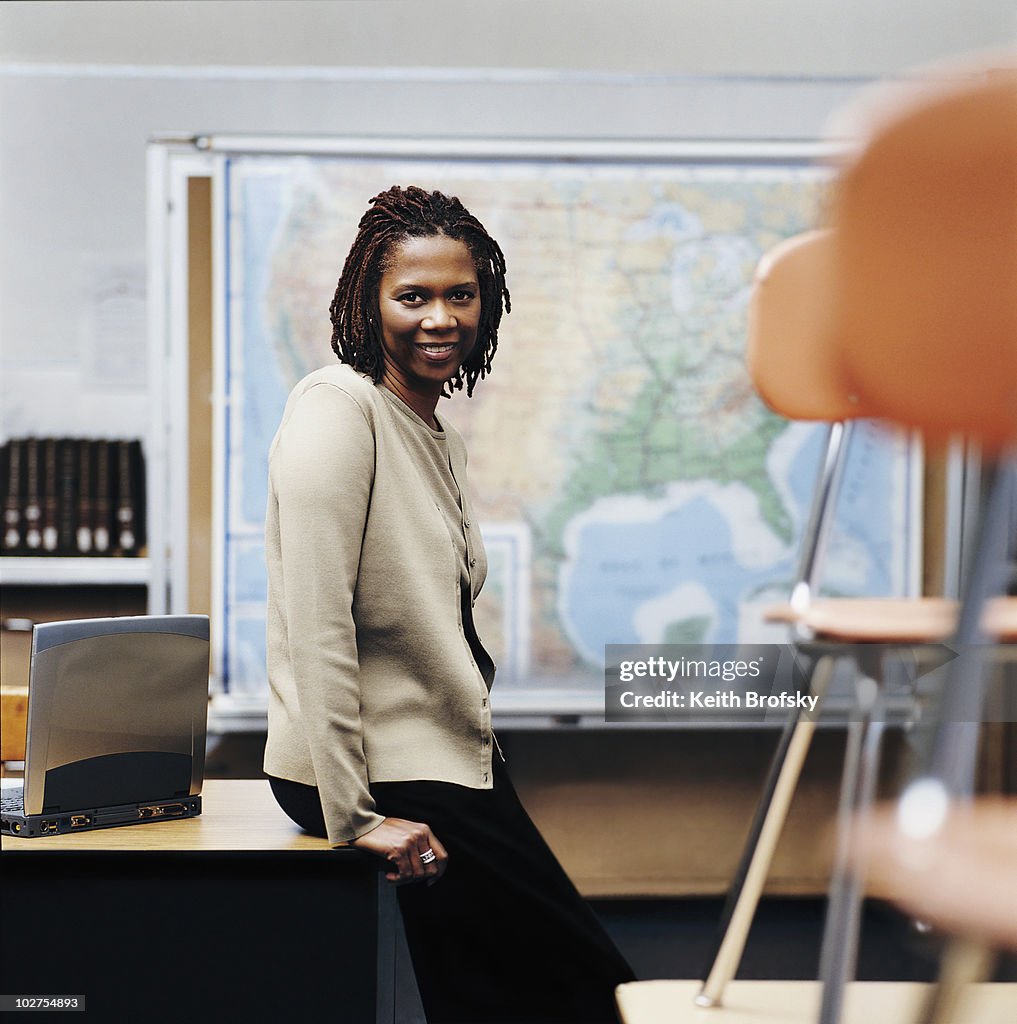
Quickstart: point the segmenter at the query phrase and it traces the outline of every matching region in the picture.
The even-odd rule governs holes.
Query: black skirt
[[[421,781],[371,784],[378,814],[427,823],[448,852],[447,870],[434,886],[418,883],[399,886],[398,898],[421,999],[429,1024],[593,1024],[616,1021],[614,987],[635,977],[592,911],[574,887],[520,803],[503,764],[494,757],[494,788],[478,790],[443,782]],[[324,825],[315,788],[273,779],[272,788],[283,809],[306,830],[324,836]]]

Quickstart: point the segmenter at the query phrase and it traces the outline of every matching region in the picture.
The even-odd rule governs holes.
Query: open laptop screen
[[[36,625],[34,631],[29,696],[24,798],[25,815],[198,795],[203,780],[208,690],[209,628],[207,616],[138,616],[74,620]]]

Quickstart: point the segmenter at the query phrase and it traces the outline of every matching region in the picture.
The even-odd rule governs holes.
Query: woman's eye
[[[475,296],[474,291],[462,289],[464,290],[458,290],[451,296],[454,301],[466,302],[471,301]]]
[[[417,292],[405,292],[398,296],[398,301],[407,303],[414,304],[420,301],[421,297]]]

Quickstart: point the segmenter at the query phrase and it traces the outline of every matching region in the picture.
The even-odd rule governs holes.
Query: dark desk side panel
[[[114,853],[17,851],[2,855],[3,910],[0,916],[0,962],[3,992],[18,994],[74,994],[86,996],[88,1020],[112,1022],[219,1019],[234,1022],[326,1020],[336,1024],[374,1022],[377,920],[376,867],[363,857],[334,851],[287,853]]]

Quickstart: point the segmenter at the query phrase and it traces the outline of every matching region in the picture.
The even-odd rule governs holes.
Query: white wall
[[[208,64],[435,67],[483,67],[733,74],[880,75],[953,52],[996,44],[1017,34],[1017,15],[1011,0],[337,0],[227,0],[161,0],[157,2],[8,2],[0,5],[0,60],[82,63]]]
[[[531,136],[811,138],[820,133],[827,116],[866,79],[964,50],[1010,43],[1017,33],[1013,3],[998,0],[701,0],[339,0],[335,2],[155,2],[0,3],[0,365],[3,432],[140,434],[145,427],[143,301],[131,302],[132,276],[143,270],[145,249],[145,143],[154,133],[209,130],[519,137]],[[124,302],[101,301],[101,288],[125,288]]]

